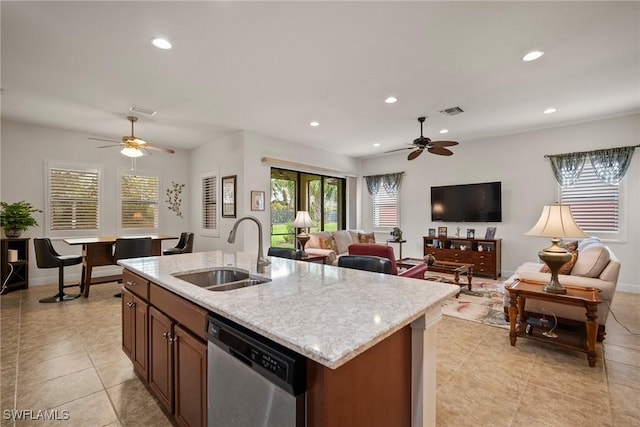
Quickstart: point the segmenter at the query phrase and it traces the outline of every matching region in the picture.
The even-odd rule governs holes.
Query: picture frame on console
[[[428,231],[428,237],[432,237],[430,238],[436,237],[436,230],[433,228],[429,228]]]
[[[495,238],[496,228],[497,227],[487,227],[485,237],[485,239],[489,240],[493,240]]]
[[[447,227],[441,227],[443,226],[439,227],[438,228],[438,236],[441,237],[447,237]]]
[[[467,238],[470,239],[474,239],[475,237],[475,229],[467,229]]]

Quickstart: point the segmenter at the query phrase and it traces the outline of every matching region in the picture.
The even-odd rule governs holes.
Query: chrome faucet
[[[265,268],[272,263],[269,260],[263,256],[263,245],[262,226],[259,220],[252,216],[246,216],[237,220],[233,226],[228,238],[228,243],[234,243],[235,241],[236,234],[239,223],[245,220],[252,220],[257,224],[258,228],[258,247],[257,270],[258,273],[265,273]]]

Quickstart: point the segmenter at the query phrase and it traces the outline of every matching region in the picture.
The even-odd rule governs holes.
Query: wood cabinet
[[[440,237],[431,237],[423,236],[423,255],[432,254],[437,260],[453,262],[469,263],[474,265],[474,275],[480,275],[492,277],[495,281],[501,274],[501,239],[479,239]]]
[[[144,301],[127,290],[123,288],[122,297],[122,334],[123,340],[122,347],[124,352],[132,361],[136,372],[140,377],[146,381],[148,380],[148,336],[148,304]]]
[[[122,324],[123,350],[132,361],[135,370],[177,425],[186,426],[207,426],[207,371],[206,310],[125,269],[123,273]]]
[[[9,291],[19,289],[24,289],[28,288],[29,258],[29,238],[2,238],[0,250],[1,263],[0,270],[1,284],[4,284],[7,279],[6,289],[3,293]],[[13,250],[17,251],[17,261],[9,261],[9,250]]]

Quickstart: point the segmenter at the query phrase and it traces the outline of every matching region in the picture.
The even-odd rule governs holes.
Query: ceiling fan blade
[[[175,152],[175,150],[170,148],[163,147],[150,145],[148,144],[145,144],[139,148],[151,149],[150,150],[162,151],[167,153],[174,154]]]
[[[423,150],[424,149],[420,148],[410,153],[409,154],[407,158],[408,160],[412,160],[416,158],[422,154]],[[429,150],[430,152],[430,149]]]
[[[431,147],[427,149],[430,153],[438,155],[449,156],[453,155],[453,152],[445,148],[441,147]]]
[[[120,146],[122,144],[114,144],[110,145],[99,146],[96,148],[107,148]]]
[[[118,143],[121,141],[110,139],[96,138],[92,137],[88,137],[88,139],[93,140],[100,141],[111,142]]]
[[[431,147],[446,147],[458,145],[459,143],[455,141],[433,141],[430,143]]]
[[[385,151],[385,153],[389,153],[401,151],[407,150],[411,150],[415,148],[416,147],[410,146],[412,147],[407,147],[395,149],[387,151]]]

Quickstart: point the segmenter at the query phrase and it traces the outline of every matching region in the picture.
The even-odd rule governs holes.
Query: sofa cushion
[[[319,238],[320,246],[321,249],[327,249],[332,250],[338,253],[337,249],[336,242],[333,236],[331,236],[327,238]]]
[[[373,233],[366,234],[360,233],[358,233],[358,242],[361,243],[375,243],[375,234]]]
[[[334,237],[337,249],[336,252],[339,254],[343,254],[348,252],[348,246],[355,242],[354,241],[351,233],[347,230],[340,230],[333,232],[333,237]]]
[[[310,238],[305,247],[306,248],[316,248],[320,249],[321,248],[320,243],[320,238],[324,239],[328,239],[332,236],[330,232],[322,231],[318,231],[320,232],[309,233]]]
[[[584,239],[579,243],[578,247],[578,251],[581,252],[591,245],[602,245],[602,244],[601,240],[597,237],[592,236],[594,237],[589,237]]]
[[[610,261],[610,254],[606,247],[602,245],[594,245],[596,244],[587,246],[585,250],[580,253],[571,273],[571,275],[577,276],[594,278],[599,277],[602,272]]]
[[[557,274],[563,274],[567,275],[570,274],[577,260],[578,256],[578,241],[563,242],[564,241],[559,244],[559,246],[565,248],[572,256],[570,260],[566,263],[562,265]],[[543,272],[550,273],[549,267],[545,264],[540,271]]]

